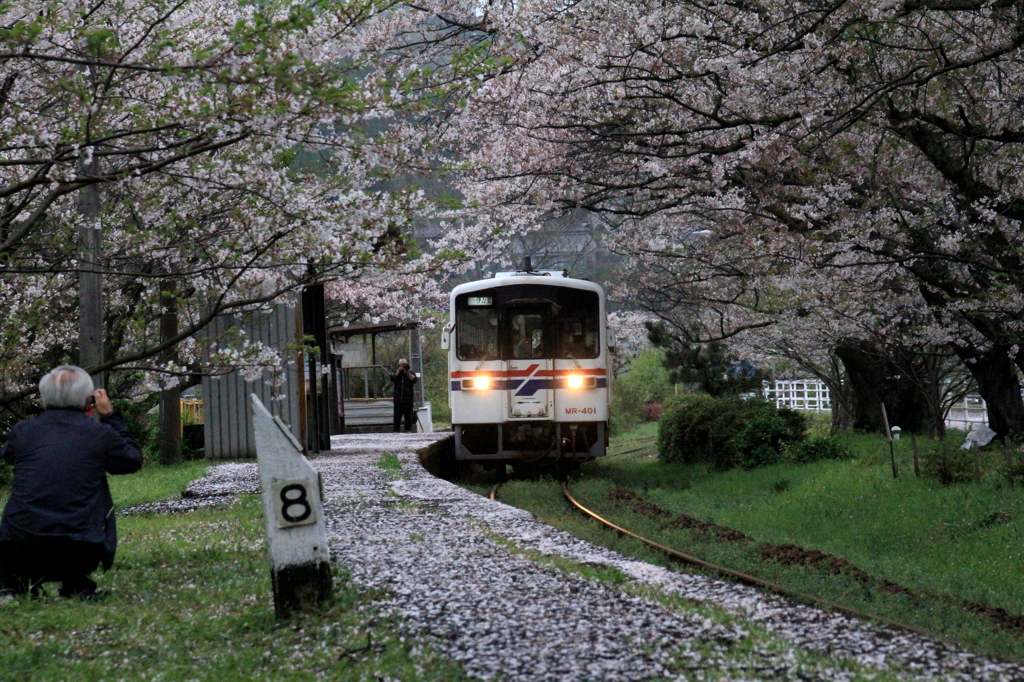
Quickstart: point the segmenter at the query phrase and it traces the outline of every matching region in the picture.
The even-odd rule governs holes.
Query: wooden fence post
[[[889,445],[891,458],[892,471],[894,479],[898,477],[898,470],[895,457],[895,453],[891,430],[890,428],[884,403],[881,403],[881,407],[886,434]]]
[[[980,449],[977,440],[972,440],[972,446],[974,470],[974,481],[979,482],[981,478],[980,467]]]
[[[1005,435],[1003,440],[1004,444],[1004,449],[1006,469],[1010,488],[1013,489],[1015,485],[1014,478],[1013,464],[1014,466],[1011,441],[1009,435]]]
[[[913,458],[914,472],[916,477],[920,477],[919,460],[917,443],[916,438],[916,434],[912,433],[911,438],[913,454]]]

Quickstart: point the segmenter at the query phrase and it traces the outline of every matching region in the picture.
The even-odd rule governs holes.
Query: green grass
[[[612,439],[609,457],[584,467],[573,487],[574,496],[612,521],[701,558],[776,581],[797,590],[967,642],[981,650],[1024,661],[1024,644],[1018,634],[996,626],[990,618],[969,611],[962,603],[965,599],[1024,614],[1024,490],[1010,490],[1000,478],[1001,449],[985,454],[983,481],[946,486],[914,476],[909,441],[897,443],[901,476],[893,481],[887,444],[881,438],[858,436],[845,438],[845,443],[859,455],[854,459],[721,472],[695,465],[663,464],[656,460],[653,424]],[[667,565],[669,560],[632,540],[604,530],[569,507],[552,481],[514,481],[502,487],[500,498],[580,536],[640,558]],[[867,584],[851,575],[764,559],[757,545],[761,542],[791,544],[836,555],[873,576],[909,588],[912,594],[893,594],[879,583]],[[754,542],[728,542],[716,534],[673,525],[672,520],[682,514],[735,529],[753,538]],[[645,510],[611,495],[617,487],[627,488],[654,507]],[[922,452],[932,445],[920,442]]]
[[[396,474],[401,470],[402,466],[401,462],[395,453],[383,453],[378,460],[377,465],[382,469],[391,474]]]
[[[180,495],[190,482],[202,477],[210,465],[208,461],[201,460],[187,462],[174,466],[146,465],[140,474],[107,477],[110,483],[111,493],[117,507],[123,508]]]
[[[371,680],[375,679],[464,680],[459,669],[413,638],[400,636],[395,620],[381,617],[371,602],[375,595],[355,588],[340,567],[335,570],[335,597],[332,605],[279,622],[274,615],[259,499],[250,495],[231,508],[181,514],[119,518],[120,545],[114,569],[93,576],[109,596],[100,603],[85,603],[53,597],[19,600],[0,606],[0,680]],[[170,468],[147,467],[141,474],[119,478],[114,494],[121,505],[176,497],[191,474],[203,467],[191,464]]]
[[[139,473],[120,476],[108,476],[111,492],[116,508],[124,508],[148,502],[178,497],[190,482],[203,476],[210,463],[204,460],[186,462],[175,466],[163,466],[147,463]],[[9,493],[9,487],[0,486],[0,508],[5,504]]]

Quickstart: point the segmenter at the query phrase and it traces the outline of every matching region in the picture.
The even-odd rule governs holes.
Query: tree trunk
[[[164,465],[178,464],[182,461],[182,445],[180,401],[180,386],[176,383],[175,386],[162,391],[160,405],[160,463]],[[161,340],[168,340],[178,334],[178,320],[176,290],[173,280],[165,279],[161,287],[161,301],[163,309],[160,319]],[[172,362],[177,364],[179,359],[176,346],[160,353],[160,363]]]
[[[830,389],[831,396],[832,418],[832,431],[846,430],[854,428],[855,404],[855,395],[848,380],[842,384],[838,390],[834,389]]]
[[[864,341],[853,341],[839,345],[834,352],[842,361],[846,372],[846,390],[853,396],[845,403],[851,406],[851,421],[854,428],[871,432],[885,432],[885,427],[880,405],[885,403],[891,426],[898,426],[905,432],[939,434],[944,432],[943,416],[938,405],[938,387],[934,385],[934,372],[928,371],[927,362],[899,349],[880,349]]]
[[[1010,354],[1018,335],[1008,332],[1003,320],[980,313],[963,315],[963,320],[971,326],[986,339],[987,350],[982,350],[969,342],[953,343],[953,349],[977,384],[979,393],[986,402],[990,427],[1001,436],[1009,435],[1014,436],[1024,433],[1024,408],[1015,360],[1024,370],[1024,358],[1020,358],[1018,353],[1013,359]],[[950,308],[949,280],[941,273],[919,265],[910,269],[922,281],[919,290],[923,298],[933,310],[938,320],[942,321],[942,313]]]
[[[1000,344],[983,351],[973,347],[957,347],[957,352],[977,384],[979,393],[986,403],[989,425],[1000,437],[1008,435],[1015,438],[1024,432],[1024,401],[1021,396],[1021,386],[1018,378],[1017,367],[1011,359],[1009,346]]]
[[[835,433],[842,430],[848,430],[853,428],[853,412],[852,408],[854,396],[849,384],[845,379],[845,371],[841,360],[834,354],[829,353],[829,371],[827,375],[819,372],[814,373],[829,387],[831,399],[832,425],[831,432]]]

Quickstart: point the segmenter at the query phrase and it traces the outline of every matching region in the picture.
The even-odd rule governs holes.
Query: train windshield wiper
[[[484,356],[476,367],[474,371],[479,371],[482,365],[486,362],[491,359],[491,355],[489,350],[485,350]],[[496,359],[498,358],[493,358]]]

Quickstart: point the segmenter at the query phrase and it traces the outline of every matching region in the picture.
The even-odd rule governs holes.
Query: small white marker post
[[[322,493],[319,475],[304,456],[300,445],[284,423],[270,413],[256,395],[252,393],[251,398],[255,439],[276,614],[280,618],[286,618],[296,609],[325,602],[331,598],[332,586],[328,546],[324,521]]]

